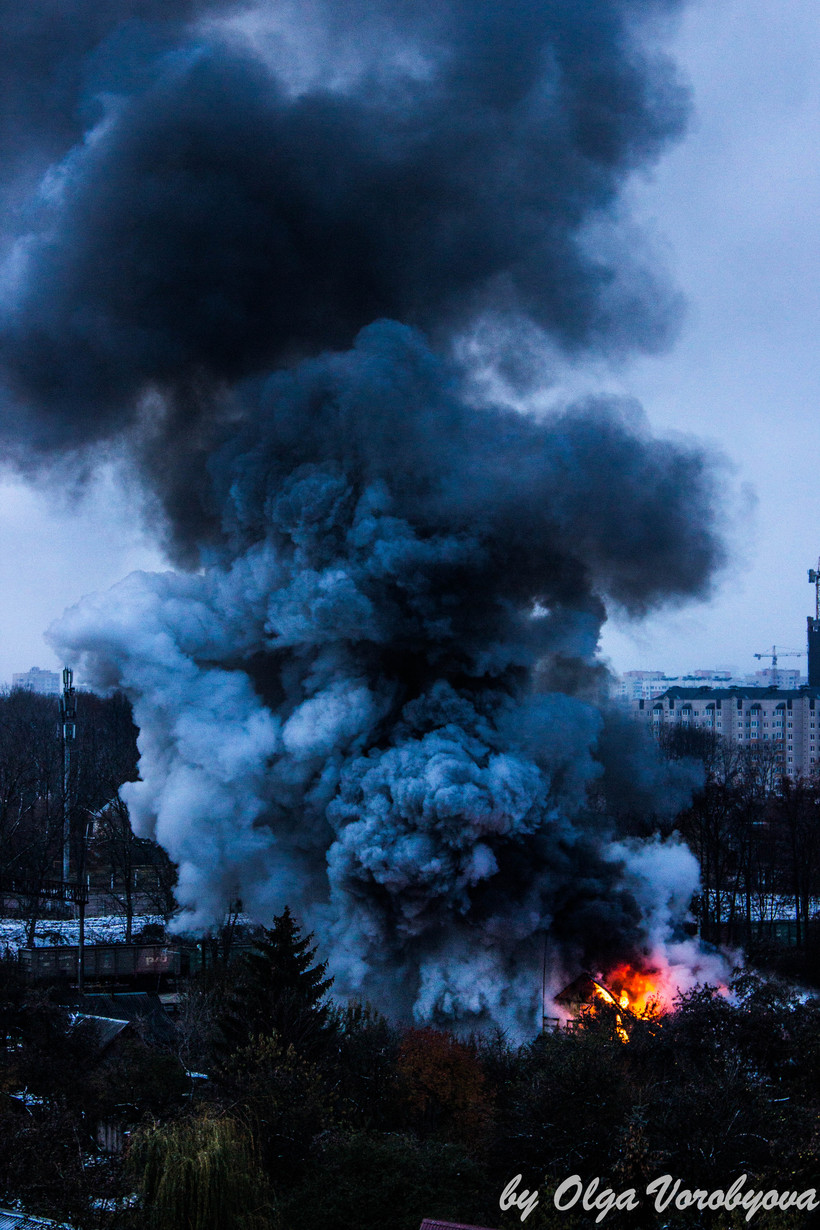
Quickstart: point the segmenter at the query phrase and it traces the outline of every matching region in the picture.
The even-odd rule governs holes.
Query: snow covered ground
[[[795,914],[794,896],[785,894],[767,894],[764,898],[759,894],[752,894],[751,917],[753,922],[782,921],[794,920]],[[745,897],[739,890],[734,893],[727,890],[720,893],[721,917],[725,920],[731,916],[737,919],[745,917],[746,902]],[[820,898],[811,898],[809,903],[810,917],[815,918],[820,916]],[[709,908],[714,914],[717,904],[717,895],[713,889],[709,891]]]
[[[123,915],[87,916],[85,923],[85,944],[117,943],[125,941],[126,920]],[[77,945],[79,941],[79,920],[63,920],[43,919],[37,923],[34,946],[45,946],[57,944]],[[15,952],[26,944],[26,924],[24,920],[0,918],[0,955],[7,948]],[[165,928],[164,916],[153,914],[134,915],[132,926],[132,938],[139,941],[142,929],[148,924]],[[253,929],[254,923],[248,915],[241,914],[232,921],[239,934]]]
[[[125,942],[126,920],[120,915],[106,916],[87,918],[85,924],[85,943],[90,944]],[[57,944],[77,945],[79,941],[79,924],[77,920],[49,920],[38,921],[35,938],[35,947]],[[23,920],[11,919],[0,919],[0,952],[9,949],[15,952],[26,944],[26,924]],[[164,921],[161,915],[141,915],[133,917],[132,934],[136,939],[146,924],[154,924],[164,928]]]

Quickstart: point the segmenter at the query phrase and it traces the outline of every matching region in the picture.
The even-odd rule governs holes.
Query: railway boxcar
[[[84,946],[83,967],[85,980],[96,982],[118,982],[141,981],[151,978],[165,979],[178,976],[181,969],[181,954],[179,948],[158,944],[104,944]],[[74,981],[77,977],[79,948],[75,945],[24,947],[19,952],[20,965],[27,980],[37,982],[47,981],[56,982]]]

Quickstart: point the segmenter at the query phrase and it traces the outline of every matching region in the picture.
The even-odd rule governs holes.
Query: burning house
[[[287,9],[149,3],[150,37],[130,42],[90,21],[71,31],[81,62],[43,154],[44,189],[29,212],[0,328],[0,376],[6,388],[6,433],[29,458],[114,449],[141,481],[174,571],[132,575],[107,594],[84,599],[52,628],[51,641],[95,689],[123,688],[140,727],[140,780],[123,788],[137,831],[160,842],[178,865],[182,928],[208,928],[236,896],[262,921],[289,903],[319,938],[341,995],[359,995],[420,1021],[497,1022],[519,1035],[537,1028],[539,972],[546,942],[553,993],[578,968],[659,962],[691,982],[710,961],[680,931],[697,879],[695,860],[678,841],[636,840],[617,816],[681,805],[693,781],[597,706],[598,637],[610,603],[638,617],[661,604],[704,594],[723,557],[714,459],[694,444],[655,438],[634,403],[603,396],[547,411],[537,396],[565,361],[658,348],[673,332],[677,303],[623,224],[621,187],[683,129],[686,96],[643,22],[648,6],[635,0],[601,0],[591,21],[585,6],[476,3],[329,6],[317,0],[297,42]],[[592,789],[618,806],[590,807]]]
[[[569,1015],[565,1028],[573,1030],[583,1024],[585,1020],[599,1012],[602,1005],[610,1010],[613,1020],[613,1025],[618,1037],[625,1042],[629,1041],[628,1026],[635,1017],[629,1008],[626,994],[617,995],[600,981],[587,974],[581,974],[554,998],[556,1006],[565,1009]]]
[[[638,970],[626,965],[615,969],[605,978],[585,972],[577,977],[555,996],[554,1003],[557,1009],[563,1013],[564,1027],[571,1031],[577,1028],[603,1008],[609,1013],[616,1034],[624,1042],[628,1042],[631,1025],[638,1019],[652,1016],[669,1007],[679,986],[658,969]]]

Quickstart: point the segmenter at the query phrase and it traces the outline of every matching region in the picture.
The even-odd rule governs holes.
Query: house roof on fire
[[[564,988],[555,998],[555,1002],[576,1011],[587,1005],[591,1005],[602,999],[617,1007],[620,1012],[626,1012],[631,1015],[630,1010],[618,1002],[618,997],[606,983],[585,973],[580,975]]]
[[[597,994],[598,983],[588,974],[581,974],[565,987],[555,998],[555,1002],[567,1006],[586,1004],[594,1000]]]

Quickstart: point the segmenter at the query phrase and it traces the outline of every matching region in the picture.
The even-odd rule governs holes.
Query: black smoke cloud
[[[604,397],[538,417],[478,401],[464,358],[532,378],[528,357],[549,346],[573,358],[661,347],[674,331],[677,303],[622,218],[621,188],[683,130],[687,96],[652,40],[677,3],[632,0],[396,3],[379,5],[141,5],[34,6],[20,40],[24,55],[7,67],[4,255],[0,348],[3,426],[9,447],[27,464],[67,451],[128,449],[157,503],[179,572],[135,576],[67,612],[52,635],[94,686],[126,688],[140,727],[141,781],[126,788],[136,826],[160,839],[180,866],[181,925],[208,926],[237,893],[258,918],[290,902],[322,937],[341,991],[361,993],[421,1018],[494,1020],[521,1032],[533,1028],[544,944],[554,971],[660,950],[691,971],[701,958],[676,944],[675,929],[698,882],[693,858],[679,843],[631,841],[590,797],[614,780],[600,710],[587,699],[608,602],[638,616],[669,600],[705,594],[723,553],[715,528],[720,480],[714,461],[695,447],[653,439],[637,406]],[[43,74],[50,90],[27,107]]]
[[[686,97],[668,63],[648,53],[636,32],[640,17],[677,6],[608,0],[583,5],[517,3],[384,6],[379,29],[389,46],[404,45],[408,67],[370,55],[335,90],[316,84],[296,91],[287,74],[236,38],[218,37],[219,24],[188,24],[189,37],[175,43],[145,4],[143,21],[112,30],[88,51],[114,14],[92,3],[68,70],[54,69],[62,91],[40,117],[47,149],[69,140],[73,117],[97,117],[83,143],[72,147],[19,227],[15,274],[0,335],[0,354],[10,399],[34,439],[68,445],[105,437],[128,421],[145,389],[199,390],[185,405],[201,403],[201,389],[331,347],[348,346],[361,328],[383,316],[421,328],[441,344],[488,318],[509,341],[524,318],[571,350],[659,346],[670,336],[672,299],[639,256],[614,263],[585,234],[592,221],[614,234],[618,192],[628,172],[651,161],[682,128]],[[21,69],[8,84],[24,105],[27,81]],[[353,5],[347,22],[368,28],[368,17]],[[49,5],[30,19],[47,27]],[[333,10],[337,37],[350,34]],[[42,69],[42,57],[32,56],[28,73]]]
[[[461,398],[453,371],[433,356],[417,334],[390,322],[380,322],[363,332],[353,348],[240,387],[232,405],[235,426],[232,440],[209,466],[226,530],[241,544],[269,535],[283,490],[295,474],[332,473],[355,476],[356,485],[383,484],[396,515],[408,521],[425,544],[446,536],[452,545],[441,561],[449,559],[468,602],[453,607],[450,620],[458,623],[455,639],[469,653],[471,621],[480,620],[479,640],[509,643],[513,634],[506,626],[488,627],[483,621],[483,608],[518,613],[535,602],[600,612],[590,583],[636,612],[671,594],[697,593],[710,577],[721,553],[712,525],[715,496],[712,462],[701,450],[651,438],[638,406],[624,400],[593,400],[540,420],[509,410],[468,406]],[[451,585],[429,582],[430,602],[452,602]],[[285,537],[290,537],[290,503],[285,503]],[[529,637],[539,621],[527,621]]]
[[[40,175],[79,142],[99,109],[95,95],[109,88],[121,90],[125,81],[136,86],[145,73],[145,66],[161,48],[175,45],[196,16],[208,13],[209,4],[186,0],[100,0],[85,5],[73,0],[34,0],[25,6],[6,0],[0,3],[0,27],[3,36],[0,60],[0,157],[3,169],[0,187],[6,205],[22,207]],[[3,229],[22,224],[22,218],[6,213]]]

